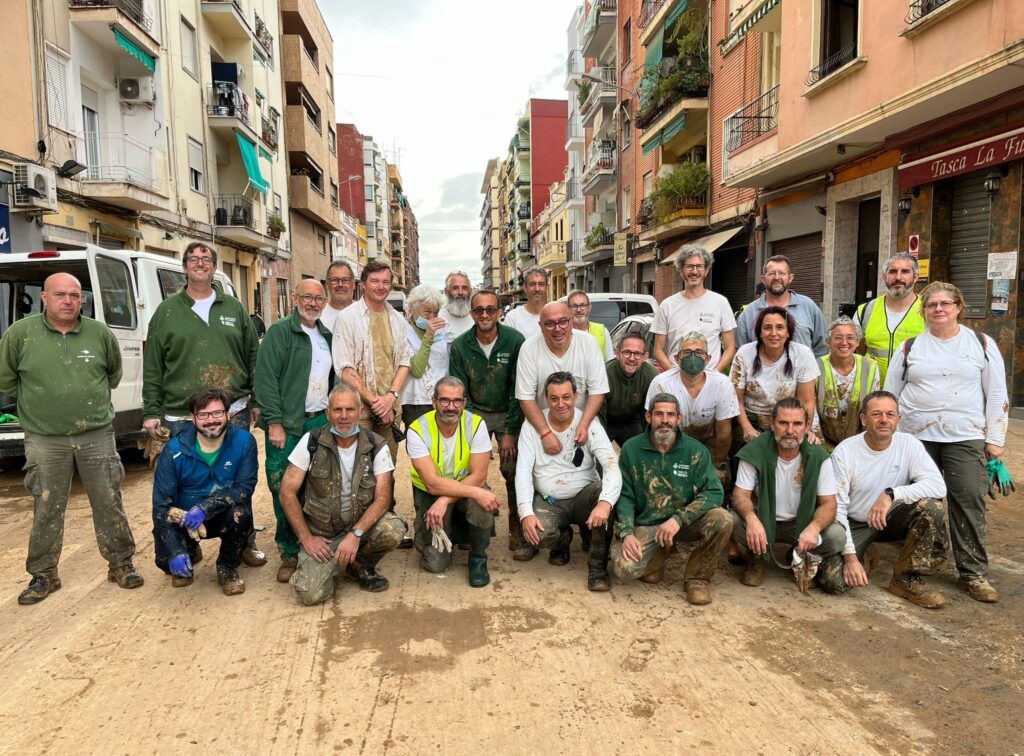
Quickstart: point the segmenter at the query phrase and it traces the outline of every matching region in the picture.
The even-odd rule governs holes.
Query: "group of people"
[[[494,291],[473,291],[465,271],[448,274],[443,293],[423,284],[409,292],[403,315],[388,305],[392,271],[383,263],[369,262],[359,276],[360,300],[351,266],[336,261],[322,283],[304,279],[292,293],[293,312],[272,325],[260,343],[240,303],[212,287],[217,253],[197,242],[184,252],[185,288],[161,303],[151,319],[144,356],[143,417],[156,467],[152,503],[156,563],[177,588],[191,584],[204,539],[218,537],[217,577],[226,595],[244,592],[240,566],[267,562],[256,546],[251,502],[260,467],[252,423],[265,430],[265,471],[276,520],[277,575],[307,606],[328,600],[344,572],[370,592],[389,588],[377,564],[393,548],[415,547],[421,568],[434,574],[451,568],[454,550],[466,549],[469,585],[489,584],[488,552],[502,500],[486,482],[496,441],[513,559],[527,562],[546,549],[551,565],[568,565],[576,529],[587,557],[587,589],[610,591],[612,578],[658,583],[678,543],[694,543],[683,574],[686,600],[709,604],[711,579],[724,554],[742,567],[741,583],[757,587],[771,563],[803,572],[829,594],[867,585],[874,541],[902,541],[888,590],[923,607],[938,608],[945,598],[923,583],[946,559],[945,498],[959,586],[980,602],[998,599],[988,576],[983,495],[990,490],[988,469],[1003,456],[1008,411],[1003,359],[995,341],[958,323],[964,301],[955,286],[937,281],[916,294],[917,260],[899,253],[884,264],[884,295],[828,325],[814,301],[793,291],[789,261],[770,257],[763,268],[764,293],[735,316],[724,297],[705,288],[714,258],[700,246],[685,246],[675,259],[684,289],[661,302],[651,327],[653,362],[642,334],[613,341],[604,325],[591,322],[589,297],[581,290],[549,302],[548,271],[536,266],[524,272],[525,304],[504,316]],[[81,287],[71,275],[55,274],[43,286],[43,313],[12,324],[0,343],[0,391],[16,395],[26,438],[26,486],[37,499],[27,566],[32,579],[18,602],[37,603],[61,586],[57,571],[70,478],[77,468],[92,504],[97,538],[112,581],[131,589],[144,582],[132,563],[135,548],[120,496],[121,468],[114,445],[110,391],[120,381],[120,350],[108,328],[81,315]],[[395,514],[394,468],[402,440],[411,463],[413,523]],[[780,564],[774,544],[793,547]]]

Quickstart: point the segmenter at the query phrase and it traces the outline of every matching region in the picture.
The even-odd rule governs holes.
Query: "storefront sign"
[[[12,244],[9,207],[5,204],[0,203],[0,252],[12,252]]]
[[[1024,127],[999,136],[916,160],[899,167],[900,179],[900,188],[904,189],[948,178],[1015,160],[1024,159]]]
[[[619,267],[627,265],[628,241],[629,233],[618,233],[614,235],[613,258],[613,265]]]
[[[1016,250],[1009,252],[989,253],[988,257],[987,276],[987,280],[1012,279],[1016,277],[1018,256]]]
[[[918,260],[918,266],[919,270],[918,277],[919,280],[926,280],[929,278],[930,264],[930,259],[926,259]]]

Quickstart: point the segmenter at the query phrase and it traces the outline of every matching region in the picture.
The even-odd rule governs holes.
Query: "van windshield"
[[[57,272],[67,272],[74,276],[82,283],[83,289],[82,313],[89,318],[94,317],[94,304],[90,277],[86,260],[71,261],[61,260],[59,264],[51,261],[43,262],[31,261],[27,262],[7,263],[0,265],[0,336],[13,323],[27,316],[42,313],[43,309],[40,295],[45,278]]]
[[[625,315],[625,302],[603,300],[605,301],[593,301],[589,318],[591,322],[597,322],[606,326],[609,330],[621,320]]]

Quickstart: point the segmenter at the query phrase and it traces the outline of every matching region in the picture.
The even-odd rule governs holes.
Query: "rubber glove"
[[[168,561],[168,567],[172,575],[185,578],[192,577],[192,562],[187,554],[172,556]]]
[[[189,530],[198,530],[204,521],[207,514],[198,505],[191,508],[185,515],[182,520],[182,524]]]
[[[997,498],[995,494],[1000,493],[1005,497],[1015,490],[1014,482],[1009,472],[1006,468],[1001,459],[990,459],[987,464],[987,468],[989,480],[989,487],[988,492],[990,497],[994,500]]]

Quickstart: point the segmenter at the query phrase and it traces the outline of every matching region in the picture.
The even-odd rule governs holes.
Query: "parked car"
[[[142,353],[148,330],[148,322],[156,308],[165,298],[178,292],[187,282],[180,261],[166,256],[129,250],[108,250],[91,244],[80,249],[3,254],[0,258],[0,336],[14,321],[43,311],[40,295],[44,280],[53,273],[64,272],[72,274],[81,282],[83,290],[82,314],[108,324],[120,345],[124,373],[119,385],[111,392],[115,415],[113,425],[119,446],[134,446],[144,439],[142,428]],[[17,424],[4,424],[0,429],[0,457],[22,456],[24,433]],[[229,279],[221,272],[216,271],[213,286],[231,295],[236,293]],[[17,414],[15,397],[0,394],[0,413]]]
[[[640,314],[626,317],[609,330],[613,345],[616,349],[625,336],[639,336],[644,339],[649,362],[656,365],[660,369],[653,357],[653,344],[654,334],[650,331],[654,318],[654,314]]]
[[[390,293],[389,294],[386,301],[396,310],[401,313],[404,313],[404,309],[406,300],[406,295],[404,292],[395,290]]]
[[[653,296],[640,294],[624,293],[587,293],[591,303],[590,321],[599,322],[606,326],[610,332],[617,323],[630,316],[647,314],[654,315],[658,305],[657,301]],[[558,301],[567,301],[567,297],[563,297]]]

